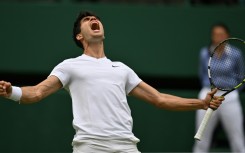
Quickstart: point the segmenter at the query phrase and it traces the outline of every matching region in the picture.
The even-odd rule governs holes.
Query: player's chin
[[[91,36],[95,38],[100,38],[102,41],[105,37],[103,33],[95,33]]]
[[[95,39],[98,40],[96,39],[104,40],[105,37],[103,33],[92,33],[91,35],[91,39]]]

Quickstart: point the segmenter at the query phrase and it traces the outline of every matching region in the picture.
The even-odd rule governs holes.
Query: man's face
[[[221,42],[229,37],[229,35],[223,27],[216,27],[212,30],[211,39],[212,39],[212,43],[213,45],[217,45]]]
[[[79,35],[81,35],[85,41],[91,42],[91,41],[93,42],[98,41],[102,41],[104,38],[104,31],[102,23],[94,16],[89,16],[85,17],[80,21],[81,25],[80,27],[81,31]]]

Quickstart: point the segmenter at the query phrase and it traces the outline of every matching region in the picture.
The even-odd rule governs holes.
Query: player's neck
[[[96,43],[94,44],[90,44],[86,46],[84,50],[84,54],[85,54],[92,57],[97,58],[101,58],[105,57],[104,49],[103,44],[104,43]]]

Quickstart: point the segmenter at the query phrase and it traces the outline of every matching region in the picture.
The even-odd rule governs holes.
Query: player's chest
[[[77,80],[91,82],[125,82],[127,78],[127,73],[126,69],[121,66],[117,65],[109,64],[102,64],[104,65],[96,64],[92,65],[88,65],[74,68],[72,71],[72,77]]]

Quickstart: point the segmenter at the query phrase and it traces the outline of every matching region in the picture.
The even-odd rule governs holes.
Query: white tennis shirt
[[[73,142],[82,142],[88,139],[129,139],[135,142],[139,141],[132,132],[133,120],[132,122],[131,111],[127,102],[126,95],[142,81],[136,74],[134,71],[124,64],[120,62],[113,62],[105,57],[97,59],[84,54],[78,57],[65,60],[56,66],[53,70],[50,75],[53,75],[59,78],[64,88],[70,93],[72,100],[73,118],[73,126],[76,132]]]

